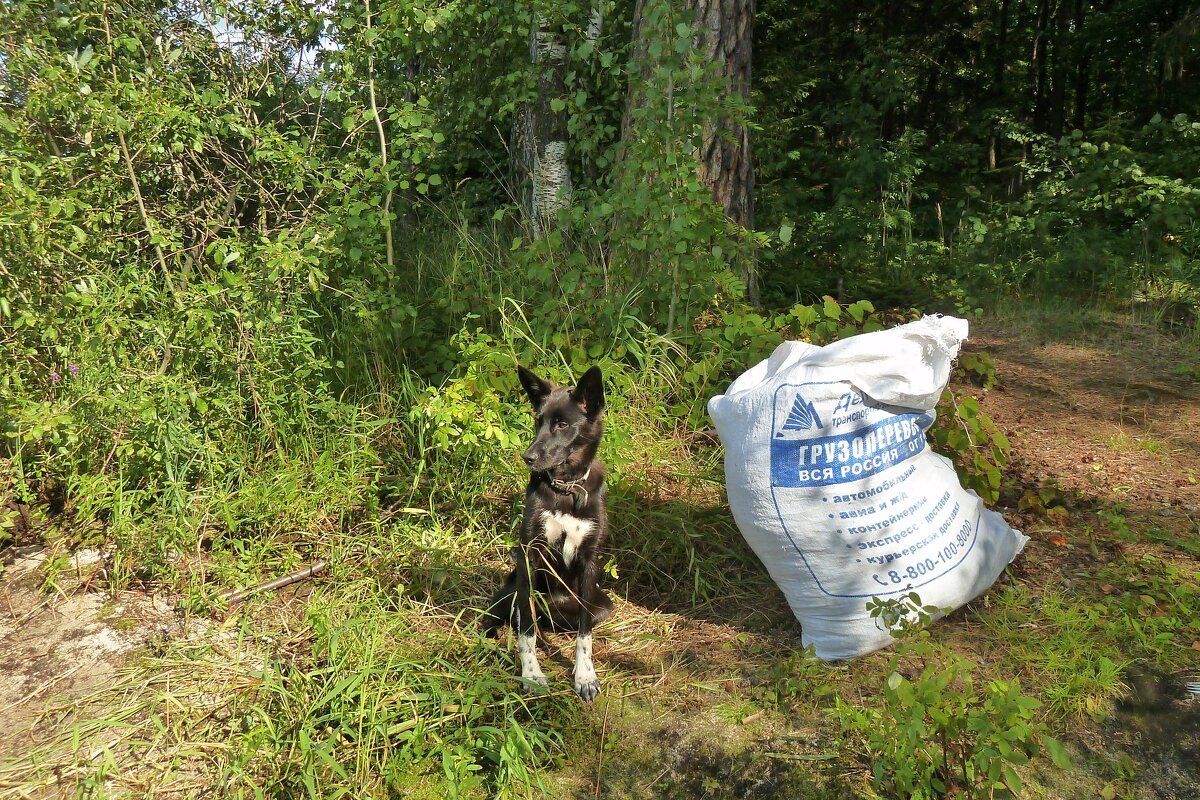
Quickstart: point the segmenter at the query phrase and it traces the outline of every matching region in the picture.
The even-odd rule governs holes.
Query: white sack
[[[929,449],[925,435],[935,417],[935,409],[968,326],[964,319],[930,316],[891,330],[859,335],[822,347],[799,342],[784,342],[769,357],[736,379],[725,394],[712,398],[707,406],[726,450],[726,479],[730,506],[740,530],[784,594],[803,629],[803,644],[814,644],[817,656],[828,660],[851,658],[890,644],[892,638],[865,610],[870,597],[890,598],[916,591],[925,605],[958,608],[985,591],[1028,541],[960,484],[951,462]]]

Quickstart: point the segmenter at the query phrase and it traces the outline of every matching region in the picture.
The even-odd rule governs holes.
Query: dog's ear
[[[605,407],[605,401],[602,376],[599,366],[593,366],[581,377],[577,386],[571,391],[571,399],[581,407],[589,419],[595,419]]]
[[[530,371],[522,366],[518,365],[518,373],[520,381],[526,392],[535,411],[539,409],[546,398],[552,391],[553,387]]]

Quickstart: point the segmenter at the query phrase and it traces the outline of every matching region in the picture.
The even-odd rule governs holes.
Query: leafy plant
[[[977,399],[948,388],[943,394],[938,407],[939,415],[930,432],[934,445],[950,457],[964,486],[973,490],[989,503],[995,503],[999,498],[1003,470],[1008,462],[1011,446],[1007,437],[980,407]]]
[[[842,727],[844,742],[860,750],[871,766],[873,788],[885,796],[921,799],[954,796],[977,798],[1020,795],[1024,786],[1017,769],[1045,752],[1059,768],[1070,768],[1068,753],[1034,716],[1040,701],[1022,694],[1018,681],[990,680],[985,687],[975,687],[972,664],[961,657],[938,649],[929,639],[927,627],[937,608],[922,605],[919,595],[913,593],[901,598],[875,599],[868,603],[871,616],[887,627],[898,641],[878,697],[860,706],[838,698],[832,713]],[[911,678],[902,673],[914,661],[919,672]]]
[[[999,383],[999,379],[994,362],[989,353],[982,352],[965,352],[960,354],[957,363],[956,370],[958,374],[986,390],[992,389]]]
[[[844,305],[827,295],[819,304],[797,304],[777,314],[763,314],[744,308],[724,312],[710,311],[698,317],[694,324],[694,335],[687,338],[691,359],[681,376],[689,395],[673,409],[673,414],[688,415],[693,424],[698,421],[707,398],[715,386],[732,378],[769,354],[785,340],[797,340],[822,345],[860,333],[880,330],[883,326],[871,301],[862,300]]]
[[[1028,511],[1058,522],[1065,522],[1069,516],[1069,511],[1066,504],[1066,499],[1060,489],[1051,483],[1026,490],[1018,502],[1018,511]]]

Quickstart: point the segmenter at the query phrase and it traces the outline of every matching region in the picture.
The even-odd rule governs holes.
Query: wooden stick
[[[273,591],[303,580],[318,576],[326,571],[328,565],[326,559],[320,559],[305,567],[289,574],[257,585],[247,589],[227,592],[222,597],[231,605],[244,601],[248,597],[259,592]]]

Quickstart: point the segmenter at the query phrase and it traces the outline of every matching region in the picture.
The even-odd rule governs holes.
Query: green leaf
[[[787,244],[791,242],[794,226],[790,221],[785,220],[780,227],[778,237],[783,244]]]
[[[820,319],[819,314],[813,306],[807,305],[798,305],[792,308],[791,314],[801,326],[809,326],[814,324]]]
[[[1004,782],[1015,795],[1021,795],[1023,787],[1021,780],[1012,766],[1005,764],[1003,768]]]
[[[1054,764],[1062,769],[1070,769],[1072,764],[1068,753],[1059,741],[1051,736],[1045,735],[1041,737],[1041,742],[1050,756]]]
[[[566,107],[566,101],[560,98],[552,98],[550,102],[550,107],[553,112],[562,112]]]

